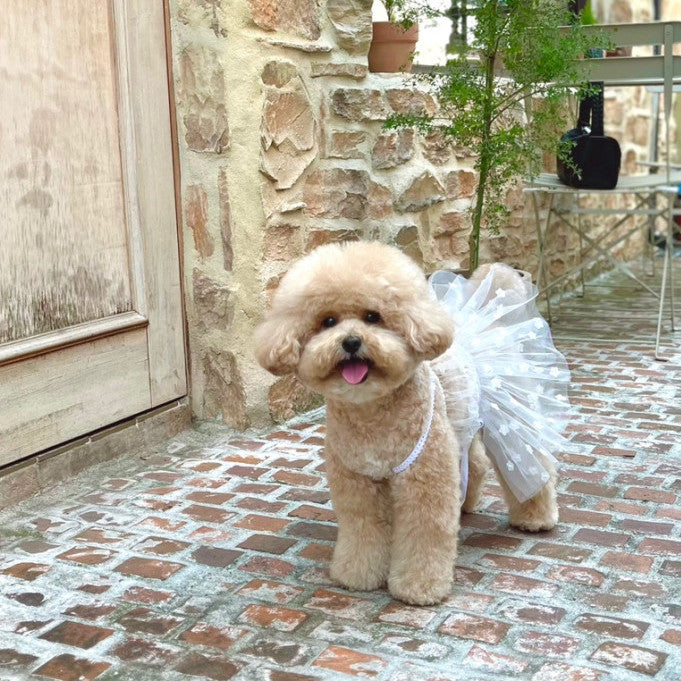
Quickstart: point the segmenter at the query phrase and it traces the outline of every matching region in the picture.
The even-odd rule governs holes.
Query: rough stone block
[[[314,217],[361,219],[381,219],[389,214],[392,209],[390,204],[391,196],[389,189],[370,180],[368,173],[360,170],[335,168],[335,169],[317,171],[308,175],[304,189],[305,212]]]
[[[261,76],[263,83],[274,87],[281,88],[286,85],[298,75],[296,67],[293,63],[285,61],[280,61],[274,60],[267,63],[263,69]]]
[[[373,31],[371,14],[372,0],[327,0],[326,7],[328,16],[336,32],[336,37],[338,45],[349,53],[367,54],[372,38]]]
[[[229,329],[233,321],[234,303],[231,291],[227,285],[216,282],[196,268],[193,272],[193,300],[197,327],[200,332],[216,329],[225,330]]]
[[[368,68],[365,64],[349,63],[340,63],[318,62],[311,65],[311,75],[313,78],[320,77],[345,77],[360,80],[366,77],[368,73]]]
[[[177,95],[178,101],[178,109],[181,115],[185,130],[185,140],[189,149],[199,152],[214,152],[219,154],[225,152],[229,145],[229,135],[227,115],[225,103],[227,99],[224,70],[215,51],[207,47],[189,46],[179,55],[179,67]]]
[[[319,39],[321,32],[318,4],[315,0],[250,0],[253,20],[256,25],[265,30],[288,33],[311,40]]]
[[[227,9],[228,5],[220,0],[178,0],[177,5],[177,17],[180,22],[194,28],[207,28],[211,30],[219,37],[226,37],[228,33],[228,27],[230,24]]]
[[[383,94],[380,90],[356,88],[338,88],[331,95],[331,107],[334,113],[343,118],[357,122],[385,120],[389,114],[389,110],[384,99]]]
[[[204,416],[208,418],[219,418],[232,427],[244,430],[248,425],[245,403],[245,395],[235,356],[231,352],[209,348],[204,351],[201,360],[205,383],[203,394],[203,408]]]
[[[366,155],[362,148],[368,135],[363,131],[350,131],[332,130],[329,136],[327,155],[330,158],[348,159],[355,158],[362,158]]]
[[[308,98],[303,90],[289,92],[272,91],[268,93],[264,107],[261,130],[263,149],[261,164],[261,171],[274,182],[277,189],[287,189],[293,186],[316,156],[317,149],[316,138],[316,121]]]
[[[415,135],[413,130],[408,129],[399,131],[381,134],[378,138],[372,151],[372,166],[376,169],[385,169],[392,168],[405,163],[413,157],[415,149],[414,142]]]
[[[437,106],[433,97],[429,94],[418,90],[406,88],[392,89],[386,91],[386,96],[392,110],[396,113],[410,115],[433,115],[437,110]]]
[[[414,212],[422,210],[428,207],[445,200],[447,194],[445,189],[439,181],[430,173],[426,171],[413,180],[410,186],[403,193],[396,202],[396,209],[402,212]]]
[[[193,233],[194,246],[203,259],[212,255],[214,251],[214,242],[208,230],[207,225],[208,220],[207,213],[207,195],[203,187],[199,185],[192,185],[186,188],[185,197],[185,224]]]

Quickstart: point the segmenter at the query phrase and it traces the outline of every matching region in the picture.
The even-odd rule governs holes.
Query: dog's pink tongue
[[[352,385],[356,385],[362,382],[368,373],[368,366],[366,362],[362,361],[352,361],[343,365],[341,373],[346,382]]]

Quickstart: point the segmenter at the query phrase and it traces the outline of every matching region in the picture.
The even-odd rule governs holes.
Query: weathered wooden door
[[[164,3],[159,0],[34,0],[6,3],[0,21],[0,347],[0,466],[175,399],[186,393],[186,384],[167,65]]]

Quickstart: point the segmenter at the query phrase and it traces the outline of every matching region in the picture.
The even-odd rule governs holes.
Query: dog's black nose
[[[356,336],[346,336],[342,342],[342,346],[345,351],[350,354],[355,354],[359,349],[362,344],[362,339]]]

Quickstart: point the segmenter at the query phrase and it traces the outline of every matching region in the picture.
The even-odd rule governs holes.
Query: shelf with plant
[[[505,202],[507,191],[514,182],[536,175],[542,168],[542,151],[566,158],[570,148],[560,144],[560,134],[573,124],[568,100],[585,77],[577,61],[592,49],[606,46],[608,42],[603,35],[587,35],[563,3],[556,0],[478,0],[468,3],[469,33],[466,40],[459,42],[445,65],[420,76],[439,102],[439,111],[433,116],[396,115],[387,121],[388,128],[415,127],[425,133],[437,131],[451,144],[469,149],[475,158],[478,181],[472,204],[472,228],[469,236],[470,270],[478,266],[482,226],[497,235],[509,214]]]

